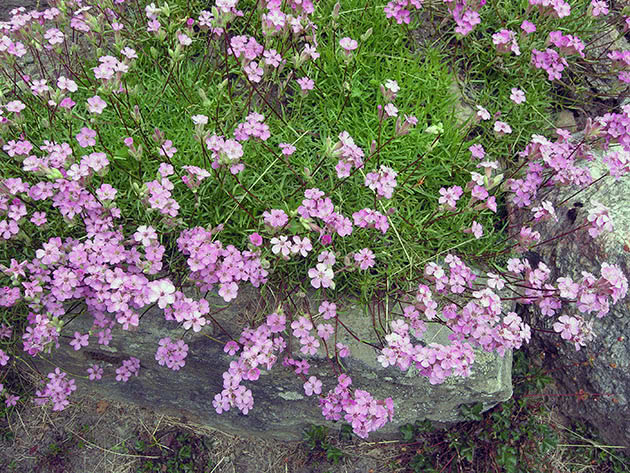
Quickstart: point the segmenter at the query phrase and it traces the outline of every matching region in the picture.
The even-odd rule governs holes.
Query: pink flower
[[[224,352],[228,353],[230,356],[234,356],[236,353],[240,348],[237,342],[236,342],[232,340],[228,341],[224,347]]]
[[[74,350],[77,351],[81,349],[83,347],[88,346],[88,342],[89,334],[82,335],[78,332],[74,332],[74,338],[70,343],[71,346],[73,346]]]
[[[323,318],[327,320],[333,318],[337,315],[336,312],[337,309],[336,304],[328,302],[329,301],[323,301],[320,305],[318,309],[318,313],[322,314]]]
[[[287,156],[291,156],[296,150],[295,146],[292,145],[288,143],[280,143],[279,146],[282,150],[282,154]]]
[[[301,240],[299,236],[294,236],[293,239],[294,243],[291,249],[292,254],[300,253],[305,258],[312,249],[312,245],[309,238],[305,237]]]
[[[61,75],[58,79],[57,86],[62,90],[67,90],[70,92],[76,92],[78,89],[77,84],[72,80],[68,79]]]
[[[477,239],[481,238],[483,234],[483,230],[482,225],[475,221],[473,221],[471,230],[476,239]]]
[[[349,348],[345,345],[341,343],[337,343],[336,346],[337,351],[338,349],[338,355],[342,358],[343,358],[347,357],[350,353]]]
[[[9,360],[9,356],[2,350],[0,348],[0,366],[6,366]]]
[[[510,99],[517,104],[520,104],[526,101],[525,92],[517,88],[512,88],[511,91]]]
[[[97,143],[95,139],[97,135],[96,131],[86,127],[82,127],[80,131],[76,136],[77,141],[82,148],[93,146]]]
[[[25,104],[18,100],[14,100],[6,104],[6,109],[7,111],[19,114],[20,112],[26,108]]]
[[[354,259],[359,265],[360,269],[365,270],[369,268],[374,266],[375,262],[375,258],[374,254],[371,250],[367,248],[363,248],[358,252],[354,254]]]
[[[9,407],[15,406],[20,398],[19,396],[13,395],[8,395],[5,401],[6,406]]]
[[[282,235],[278,238],[274,237],[271,239],[272,251],[275,255],[281,253],[284,258],[288,259],[289,255],[292,251],[292,246],[290,241],[289,241],[287,236]]]
[[[95,364],[90,367],[87,370],[89,377],[89,381],[99,380],[102,378],[103,372],[103,368],[98,365]]]
[[[480,144],[476,144],[469,147],[469,151],[471,152],[472,157],[479,159],[483,159],[485,156],[485,151],[482,145]]]
[[[314,81],[311,79],[307,77],[303,77],[298,79],[297,80],[298,85],[299,84],[302,91],[302,92],[306,93],[309,91],[314,89]]]
[[[476,106],[477,109],[477,113],[476,114],[478,118],[485,121],[486,120],[490,120],[491,116],[487,109],[479,105]]]
[[[158,302],[158,306],[163,309],[168,305],[175,303],[175,288],[169,279],[160,279],[162,280],[152,281],[148,286],[149,291],[148,298],[149,303],[153,303]]]
[[[37,226],[41,226],[45,224],[47,222],[46,213],[44,212],[34,212],[31,217],[30,221]]]
[[[333,280],[334,276],[334,272],[330,266],[323,263],[318,263],[315,268],[309,268],[308,275],[311,279],[311,284],[314,288],[319,289],[320,287],[335,289],[335,284]]]
[[[530,34],[536,31],[536,26],[532,23],[526,20],[524,20],[520,26],[523,31],[527,34]]]
[[[384,109],[385,113],[389,118],[398,116],[398,110],[392,103],[388,103],[390,104],[385,105]]]
[[[257,233],[254,233],[250,235],[249,238],[250,243],[256,247],[259,247],[263,242],[263,240],[261,236]]]
[[[347,56],[351,55],[351,52],[357,49],[358,45],[357,41],[348,37],[343,37],[339,42],[340,45],[344,52]]]
[[[595,17],[602,15],[607,15],[609,12],[609,10],[605,0],[591,0],[592,16]]]
[[[100,115],[107,105],[106,102],[101,99],[100,96],[97,95],[92,97],[87,100],[88,107],[87,107],[90,113],[98,114]]]
[[[311,396],[313,394],[321,394],[322,382],[314,376],[310,376],[308,380],[304,385],[304,389],[307,396]]]
[[[279,209],[270,209],[272,210],[263,212],[263,216],[265,224],[269,225],[270,227],[277,228],[283,227],[288,221],[288,217],[284,211]]]
[[[595,201],[593,201],[594,206],[589,211],[587,218],[587,220],[592,224],[588,231],[589,235],[594,238],[604,232],[612,232],[614,228],[612,219],[609,214],[609,209],[600,203]]]
[[[512,130],[508,123],[496,120],[494,124],[494,131],[498,134],[496,135],[501,136],[505,134],[512,134]]]

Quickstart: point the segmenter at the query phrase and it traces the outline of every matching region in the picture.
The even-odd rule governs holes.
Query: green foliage
[[[208,446],[203,438],[187,432],[167,431],[155,435],[152,439],[140,438],[136,440],[132,453],[139,455],[145,455],[152,458],[143,460],[136,471],[140,473],[210,473],[215,466],[215,462],[208,452]],[[165,441],[170,445],[162,445],[159,440]]]
[[[552,380],[543,369],[535,364],[522,352],[515,352],[514,356],[513,369],[514,397],[486,412],[481,412],[482,404],[462,406],[461,413],[471,420],[441,430],[430,428],[430,423],[421,428],[422,423],[407,424],[400,427],[401,442],[404,446],[398,462],[414,473],[431,473],[447,471],[461,472],[540,473],[574,473],[573,465],[582,465],[585,473],[625,473],[630,470],[630,459],[614,448],[599,445],[592,437],[592,432],[584,425],[575,426],[575,431],[570,431],[570,448],[562,448],[561,435],[566,442],[566,433],[562,433],[549,421],[548,410],[541,395],[542,389]],[[413,451],[408,451],[407,445],[413,445]]]
[[[332,444],[329,437],[329,431],[328,427],[320,425],[312,425],[303,432],[304,443],[310,451],[311,455],[316,456],[325,457],[330,463],[337,464],[345,455],[340,449]],[[339,434],[340,439],[350,440],[352,429],[348,424],[344,424]]]

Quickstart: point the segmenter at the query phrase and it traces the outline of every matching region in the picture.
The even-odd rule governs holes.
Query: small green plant
[[[152,439],[144,438],[137,439],[134,444],[133,453],[137,455],[144,455],[151,458],[142,461],[136,473],[210,473],[216,464],[210,454],[203,438],[188,432],[171,430],[155,434]]]
[[[304,440],[309,449],[314,457],[321,457],[325,456],[328,461],[336,464],[344,457],[344,453],[338,448],[331,444],[328,434],[328,427],[319,425],[320,426],[313,425],[304,431]],[[345,423],[339,434],[340,438],[348,438],[352,431],[351,427],[346,424]]]

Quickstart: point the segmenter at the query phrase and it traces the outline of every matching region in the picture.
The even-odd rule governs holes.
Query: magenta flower
[[[258,233],[254,233],[250,235],[249,238],[250,243],[256,247],[258,247],[262,245],[263,241],[262,237]]]
[[[354,254],[354,259],[359,265],[360,269],[365,270],[369,268],[374,266],[375,262],[375,258],[374,254],[371,250],[367,248],[363,248],[358,252]]]
[[[536,26],[532,23],[526,20],[524,20],[520,26],[523,31],[527,34],[530,34],[536,31]]]

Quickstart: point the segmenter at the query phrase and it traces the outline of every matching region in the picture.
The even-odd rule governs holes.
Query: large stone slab
[[[630,446],[630,307],[627,297],[612,306],[609,314],[593,323],[596,338],[580,351],[557,337],[535,331],[529,349],[532,354],[544,353],[545,366],[550,370],[560,391],[556,401],[564,414],[575,420],[586,421],[598,429],[601,437],[611,444]],[[630,178],[626,176],[617,181],[612,177],[608,177],[557,206],[575,193],[575,189],[555,189],[545,198],[554,203],[559,222],[539,225],[533,228],[541,233],[541,242],[583,225],[589,210],[597,201],[609,208],[615,230],[604,238],[591,239],[586,230],[573,232],[548,244],[537,247],[536,252],[552,271],[552,281],[561,276],[569,276],[579,281],[583,270],[599,276],[602,261],[618,265],[630,280],[628,253],[623,247],[630,244]],[[534,326],[549,329],[556,319],[543,316],[537,311],[532,311]],[[595,180],[607,171],[601,160],[602,154],[598,153],[597,160],[588,164]],[[510,208],[510,220],[517,222],[530,217]],[[622,152],[618,146],[610,150]]]
[[[38,360],[34,363],[44,374],[57,366],[74,376],[79,388],[91,390],[96,396],[138,404],[166,414],[182,416],[193,422],[241,435],[263,435],[285,440],[300,440],[303,429],[309,424],[334,424],[323,419],[316,397],[305,396],[302,379],[278,363],[269,372],[263,371],[257,382],[242,382],[253,391],[254,407],[246,416],[234,410],[218,415],[211,404],[214,396],[222,390],[222,374],[234,358],[224,353],[223,344],[229,337],[215,327],[211,332],[186,333],[174,322],[166,322],[160,309],[151,309],[142,318],[138,329],[133,332],[122,332],[118,327],[109,348],[93,344],[75,352],[66,339],[49,360]],[[346,373],[351,376],[354,388],[367,390],[380,400],[392,396],[395,407],[394,421],[371,435],[375,437],[391,437],[401,425],[423,419],[445,422],[462,420],[461,405],[481,402],[486,409],[511,397],[511,352],[503,357],[478,351],[471,378],[448,379],[444,384],[433,386],[425,378],[390,367],[385,369],[376,360],[377,350],[345,335],[337,340],[352,347],[352,356],[343,360]],[[154,359],[158,340],[166,336],[185,339],[190,348],[185,367],[176,373],[160,365]],[[260,294],[252,289],[241,293],[235,302],[220,313],[222,327],[238,338],[237,322],[243,319],[243,313],[252,316],[259,304]],[[360,307],[348,305],[339,317],[360,339],[376,342],[371,319]],[[311,372],[322,380],[324,394],[336,385],[336,379],[325,357],[311,357]],[[141,361],[140,375],[124,383],[114,381],[115,369],[132,355]],[[101,381],[91,382],[79,377],[92,363],[102,363],[106,374]],[[424,338],[428,342],[447,343],[448,329],[431,327]],[[91,317],[84,316],[71,322],[66,328],[72,334],[75,330],[85,334],[91,325]],[[213,305],[226,306],[220,298],[207,297]]]

